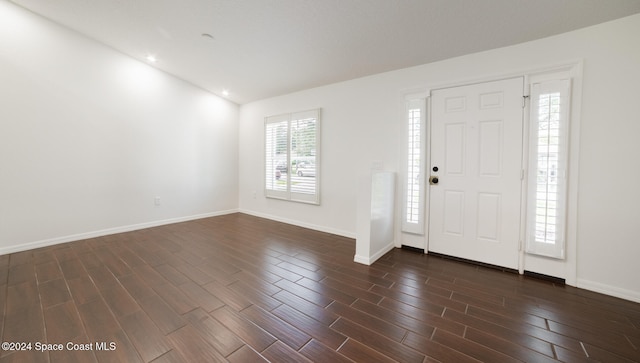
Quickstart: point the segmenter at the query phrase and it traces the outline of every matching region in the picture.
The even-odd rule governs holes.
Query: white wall
[[[240,207],[243,211],[347,235],[355,235],[358,183],[368,172],[373,161],[383,161],[384,169],[401,172],[403,167],[404,123],[401,114],[403,94],[416,89],[519,72],[580,59],[584,60],[580,152],[580,175],[578,192],[577,281],[580,286],[640,301],[640,242],[637,226],[640,217],[640,190],[637,186],[640,174],[637,161],[640,156],[640,114],[637,89],[640,82],[640,49],[637,38],[640,33],[640,14],[619,20],[545,39],[322,87],[244,105],[240,108]],[[321,206],[315,206],[265,199],[263,195],[263,120],[265,116],[316,107],[323,108]],[[405,184],[399,172],[398,186]]]
[[[237,210],[237,194],[238,106],[208,93],[9,3],[2,0],[0,4],[0,253],[4,253],[104,233]],[[155,196],[161,197],[161,206],[154,206]]]
[[[395,173],[372,170],[368,183],[359,184],[358,191],[359,195],[358,204],[356,242],[354,261],[363,264],[370,265],[389,251],[394,248],[395,232],[394,228],[395,220],[395,181],[396,177]],[[360,208],[364,208],[368,206],[370,210],[360,213]]]
[[[245,212],[268,217],[355,238],[356,208],[356,192],[359,181],[357,176],[367,174],[365,183],[370,183],[369,171],[373,162],[382,162],[383,166],[394,168],[398,158],[395,148],[399,133],[395,123],[397,119],[396,102],[388,102],[397,98],[397,90],[379,86],[379,76],[305,91],[290,95],[243,105],[240,109],[240,209]],[[321,133],[321,154],[320,163],[321,173],[320,206],[264,198],[264,117],[289,112],[301,111],[313,108],[322,108]],[[254,190],[257,198],[252,198]],[[392,107],[374,107],[387,105]]]

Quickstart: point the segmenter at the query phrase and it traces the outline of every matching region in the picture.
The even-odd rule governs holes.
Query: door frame
[[[564,260],[556,260],[525,253],[525,243],[527,204],[527,177],[521,179],[521,207],[520,234],[518,264],[518,272],[522,274],[527,271],[548,275],[545,271],[553,271],[556,275],[560,272],[566,284],[572,286],[577,286],[577,244],[579,157],[580,116],[581,110],[583,66],[583,59],[576,60],[522,69],[516,71],[454,81],[431,84],[421,90],[426,97],[426,112],[425,129],[427,133],[425,149],[426,154],[424,174],[426,184],[428,167],[431,163],[431,156],[429,151],[431,146],[431,92],[440,89],[490,82],[519,77],[524,77],[523,94],[529,97],[530,77],[556,73],[563,73],[571,78],[571,110],[569,120],[569,174],[567,186],[566,256]],[[528,162],[529,153],[528,151],[530,102],[525,101],[523,116],[522,165],[525,176],[529,169]],[[428,255],[429,243],[429,222],[430,196],[429,189],[425,187],[425,214],[424,253]],[[413,93],[417,93],[414,88]]]

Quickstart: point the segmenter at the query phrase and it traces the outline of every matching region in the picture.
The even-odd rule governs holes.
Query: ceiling
[[[229,91],[228,99],[239,104],[342,81],[537,39],[608,21],[640,12],[640,0],[12,0],[17,4],[142,61],[151,53],[158,59],[153,66],[220,96],[225,89]]]

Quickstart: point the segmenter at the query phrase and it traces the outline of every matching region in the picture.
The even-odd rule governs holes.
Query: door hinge
[[[522,101],[522,108],[525,108],[526,106],[526,100],[531,96],[527,95],[524,95]]]

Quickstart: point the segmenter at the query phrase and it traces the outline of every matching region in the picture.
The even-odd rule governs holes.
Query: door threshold
[[[428,252],[428,255],[431,256],[478,266],[510,273],[519,274],[518,270],[491,264],[481,262],[462,258],[444,254],[433,252]],[[534,272],[528,271],[525,270],[523,275],[527,277],[538,279],[553,283],[562,286],[564,286],[566,283],[565,279],[557,277]],[[413,247],[406,246],[408,250],[421,250]],[[406,248],[403,245],[402,248]]]
[[[424,254],[425,252],[425,250],[421,248],[414,247],[405,245],[401,245],[401,249],[414,252],[418,252]]]
[[[565,279],[548,275],[543,274],[529,271],[525,270],[524,272],[524,276],[530,277],[550,282],[563,286],[567,283],[566,282]]]
[[[516,269],[509,268],[477,261],[458,257],[453,256],[429,251],[427,255],[441,258],[455,261],[469,264],[479,266],[510,273],[519,274],[519,271]]]

